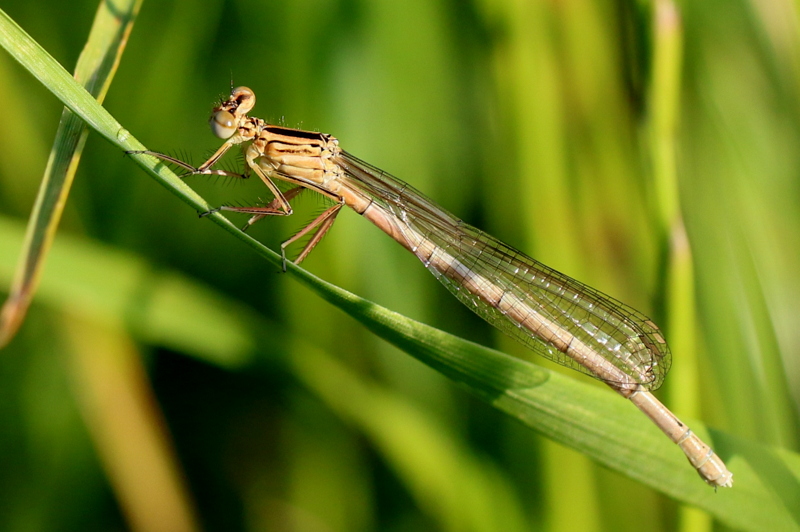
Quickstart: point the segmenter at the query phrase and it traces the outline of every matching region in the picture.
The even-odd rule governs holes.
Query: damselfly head
[[[234,135],[245,116],[255,106],[255,96],[252,90],[246,87],[237,87],[232,90],[228,99],[212,110],[212,115],[208,121],[214,135],[222,139],[228,139]]]

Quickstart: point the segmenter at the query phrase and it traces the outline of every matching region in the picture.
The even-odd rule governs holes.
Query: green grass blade
[[[86,139],[88,131],[83,122],[68,109],[64,109],[48,163],[30,219],[22,258],[8,298],[0,311],[0,348],[7,344],[13,337],[24,319],[37,285],[37,281],[61,218]],[[76,66],[75,80],[85,86],[89,93],[102,103],[116,71],[142,0],[125,0],[112,8],[108,2],[100,2],[88,40]]]

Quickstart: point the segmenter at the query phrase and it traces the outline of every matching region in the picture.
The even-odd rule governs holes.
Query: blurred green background
[[[308,0],[301,2],[145,2],[105,104],[110,113],[148,147],[201,160],[219,145],[205,126],[210,108],[231,84],[251,86],[259,99],[253,114],[276,123],[335,134],[345,149],[414,185],[455,214],[536,258],[653,316],[673,346],[673,370],[659,395],[679,416],[694,417],[736,436],[797,451],[800,390],[800,151],[800,38],[795,4],[787,1],[688,3],[678,14],[668,2],[374,1]],[[374,530],[708,530],[717,527],[704,512],[685,507],[540,436],[466,394],[440,375],[377,338],[189,209],[103,140],[90,135],[38,297],[21,332],[0,355],[0,527],[5,530],[255,530],[347,531]],[[464,308],[407,252],[358,216],[346,211],[303,266],[327,280],[413,318],[521,357],[531,356]],[[59,119],[62,104],[3,52],[0,56],[0,97],[14,112],[0,127],[0,235],[18,250]],[[6,2],[1,7],[66,67],[72,70],[90,29],[97,2]],[[307,194],[291,219],[262,221],[250,233],[274,249],[322,209],[323,204]],[[213,204],[250,202],[267,194],[262,186],[196,177],[189,183]],[[4,251],[1,286],[9,286],[16,257]]]

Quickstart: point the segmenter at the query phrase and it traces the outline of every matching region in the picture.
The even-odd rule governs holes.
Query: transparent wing
[[[647,317],[630,307],[533,259],[453,216],[407,184],[343,151],[335,161],[346,171],[348,184],[370,197],[375,204],[391,214],[401,232],[405,232],[411,241],[421,235],[470,271],[488,280],[503,293],[513,294],[515,301],[521,301],[551,325],[547,331],[533,332],[464,286],[449,271],[443,271],[432,262],[417,254],[434,276],[464,304],[488,322],[545,358],[608,382],[558,348],[554,342],[546,340],[567,331],[646,389],[656,390],[662,383],[671,365],[671,354],[658,327]]]

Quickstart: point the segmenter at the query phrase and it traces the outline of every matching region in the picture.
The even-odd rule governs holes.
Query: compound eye
[[[237,104],[237,113],[242,115],[250,112],[253,108],[255,104],[255,96],[252,90],[247,87],[238,87],[232,90],[230,98],[230,101],[235,101]]]
[[[209,122],[213,134],[219,138],[224,139],[228,139],[236,133],[237,129],[236,120],[233,114],[225,110],[221,110],[214,113]]]

